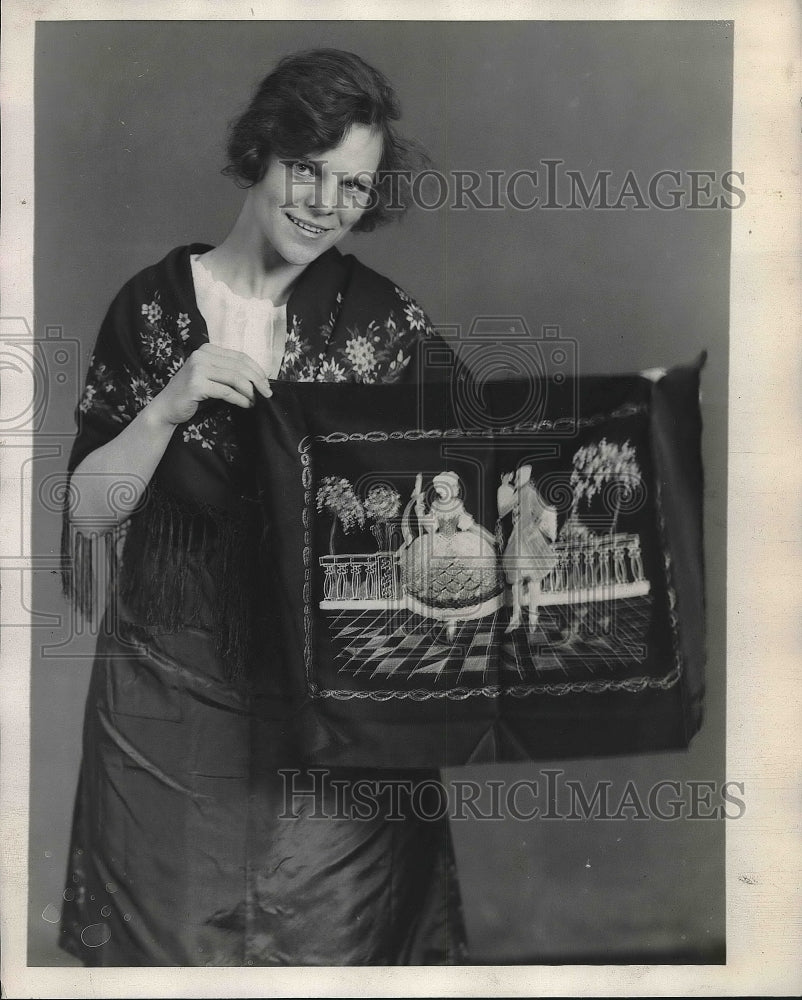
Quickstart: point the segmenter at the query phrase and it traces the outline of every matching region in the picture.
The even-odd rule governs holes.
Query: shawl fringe
[[[136,625],[171,633],[189,625],[212,630],[216,650],[224,662],[227,679],[236,683],[244,681],[252,648],[256,586],[262,530],[258,527],[256,503],[232,512],[179,497],[151,483],[145,504],[122,525],[102,530],[88,530],[73,521],[65,504],[62,531],[62,582],[64,594],[86,621],[94,620],[106,596],[117,594]],[[98,574],[99,559],[105,563],[105,587]]]

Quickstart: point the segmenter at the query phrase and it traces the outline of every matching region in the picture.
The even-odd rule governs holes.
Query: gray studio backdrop
[[[63,470],[73,426],[72,413],[98,325],[111,298],[126,279],[180,243],[221,240],[234,219],[242,194],[221,175],[225,126],[278,56],[300,48],[329,45],[353,50],[383,70],[398,88],[407,132],[422,140],[441,170],[542,170],[543,159],[564,160],[564,169],[609,170],[618,186],[630,169],[644,185],[658,170],[728,170],[730,163],[732,25],[695,22],[500,23],[340,22],[161,22],[39,23],[36,44],[35,328],[53,359],[60,339],[66,380],[52,379],[38,457],[34,462],[33,552],[49,558],[57,552],[59,525],[51,478]],[[710,352],[703,383],[709,635],[708,689],[704,727],[687,753],[561,762],[566,778],[612,781],[618,796],[631,778],[644,797],[655,781],[722,781],[725,761],[724,710],[727,329],[730,213],[726,210],[442,210],[413,212],[402,224],[349,240],[347,249],[410,290],[437,323],[468,327],[478,315],[522,316],[533,331],[552,323],[577,342],[582,373],[628,371],[689,361],[704,347]],[[724,823],[710,820],[524,821],[459,821],[454,828],[473,962],[722,961],[724,954]],[[72,964],[55,943],[80,745],[81,720],[91,661],[92,638],[68,635],[63,602],[52,566],[34,575],[29,964]],[[461,777],[534,779],[549,761],[468,769]]]

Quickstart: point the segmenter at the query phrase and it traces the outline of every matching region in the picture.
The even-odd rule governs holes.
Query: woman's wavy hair
[[[428,157],[419,144],[401,137],[392,124],[400,118],[400,107],[392,87],[384,76],[353,53],[335,49],[315,49],[287,55],[259,85],[246,111],[230,125],[227,147],[228,162],[222,173],[234,178],[239,187],[251,187],[263,178],[271,154],[288,158],[300,158],[322,153],[337,146],[352,126],[358,124],[376,128],[382,134],[382,150],[371,206],[354,226],[352,231],[369,231],[403,214],[409,206],[409,185],[402,180],[430,163]]]

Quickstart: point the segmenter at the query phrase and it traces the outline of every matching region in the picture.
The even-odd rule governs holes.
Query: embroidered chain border
[[[304,566],[304,658],[308,690],[312,697],[341,700],[366,699],[384,703],[393,699],[419,701],[446,698],[460,702],[472,697],[497,698],[504,695],[521,698],[539,694],[562,696],[573,693],[597,694],[618,691],[637,693],[647,690],[668,690],[679,682],[682,672],[682,661],[671,560],[666,545],[666,535],[659,477],[655,479],[658,529],[666,576],[670,623],[674,649],[675,666],[661,678],[642,676],[619,680],[576,681],[503,686],[490,684],[479,688],[456,687],[443,691],[421,689],[377,691],[360,691],[321,688],[313,679],[313,617],[311,605],[312,581],[312,531],[310,514],[313,504],[310,448],[316,443],[382,442],[394,440],[413,440],[471,437],[494,437],[500,435],[559,429],[566,422],[545,420],[537,423],[477,431],[465,431],[459,428],[389,432],[379,431],[357,432],[333,432],[327,435],[308,435],[300,441],[298,447],[304,496],[302,519],[304,534],[303,562]],[[618,419],[649,412],[646,404],[626,404],[607,415],[598,414],[575,421],[577,429],[592,427],[611,419]]]

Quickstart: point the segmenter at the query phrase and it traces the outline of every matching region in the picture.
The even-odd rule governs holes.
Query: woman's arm
[[[272,393],[267,375],[253,360],[243,353],[205,343],[193,353],[160,393],[113,439],[90,453],[72,473],[76,503],[73,513],[75,521],[98,529],[110,527],[125,520],[137,506],[163,455],[177,425],[193,418],[201,401],[208,399],[221,399],[243,408],[252,408],[255,389],[268,398]],[[121,483],[126,484],[127,490],[118,490]]]

